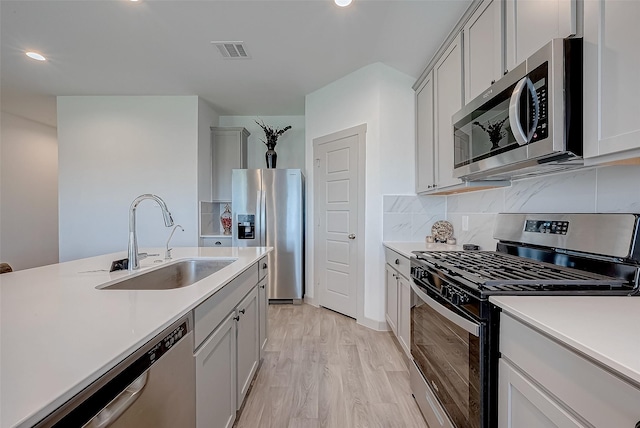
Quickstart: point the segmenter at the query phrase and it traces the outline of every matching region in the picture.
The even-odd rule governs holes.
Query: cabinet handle
[[[265,285],[260,285],[259,287],[262,289],[266,288],[265,287]]]
[[[236,321],[239,321],[240,319],[240,317],[239,316],[235,316],[232,318]]]
[[[268,265],[266,264],[268,263],[263,263],[262,268],[265,269],[266,269]]]
[[[490,86],[491,85],[495,84],[495,80],[491,80]]]
[[[240,308],[239,313],[244,314],[245,314],[245,309],[241,309]]]
[[[223,244],[219,241],[217,241],[216,240],[215,245],[221,245]]]
[[[397,265],[401,264],[400,263],[399,259],[395,259],[395,262],[393,262]]]

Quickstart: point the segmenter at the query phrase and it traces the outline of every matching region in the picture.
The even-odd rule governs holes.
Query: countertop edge
[[[621,379],[633,385],[637,388],[640,388],[640,372],[633,368],[623,364],[618,361],[615,356],[608,354],[606,350],[593,346],[589,346],[573,337],[559,328],[553,327],[537,317],[527,312],[525,308],[520,308],[509,301],[516,296],[490,296],[490,302],[499,307],[505,312],[517,320],[557,343]],[[612,299],[608,296],[601,297],[588,297],[592,299]],[[521,299],[527,299],[527,296],[520,296]],[[632,299],[635,297],[623,297]],[[577,318],[575,321],[580,322]]]
[[[412,251],[458,251],[462,250],[462,246],[456,245],[451,245],[439,243],[427,243],[423,241],[410,242],[398,241],[383,241],[383,246],[408,258],[413,257]]]

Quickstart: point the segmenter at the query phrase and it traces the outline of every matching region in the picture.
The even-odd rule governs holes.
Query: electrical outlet
[[[462,231],[468,231],[469,229],[469,216],[465,215],[463,215],[462,218]]]

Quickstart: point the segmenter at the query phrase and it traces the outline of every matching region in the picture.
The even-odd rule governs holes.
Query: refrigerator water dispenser
[[[255,215],[251,214],[238,214],[237,219],[238,219],[237,228],[237,233],[238,239],[255,239]]]

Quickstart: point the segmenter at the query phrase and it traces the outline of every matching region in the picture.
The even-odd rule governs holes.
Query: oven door
[[[485,330],[485,326],[464,314],[457,308],[433,292],[417,285],[412,281],[411,286],[415,304],[411,310],[411,353],[416,365],[433,393],[448,415],[453,425],[460,428],[465,427],[478,428],[482,427],[481,394],[481,338]]]

